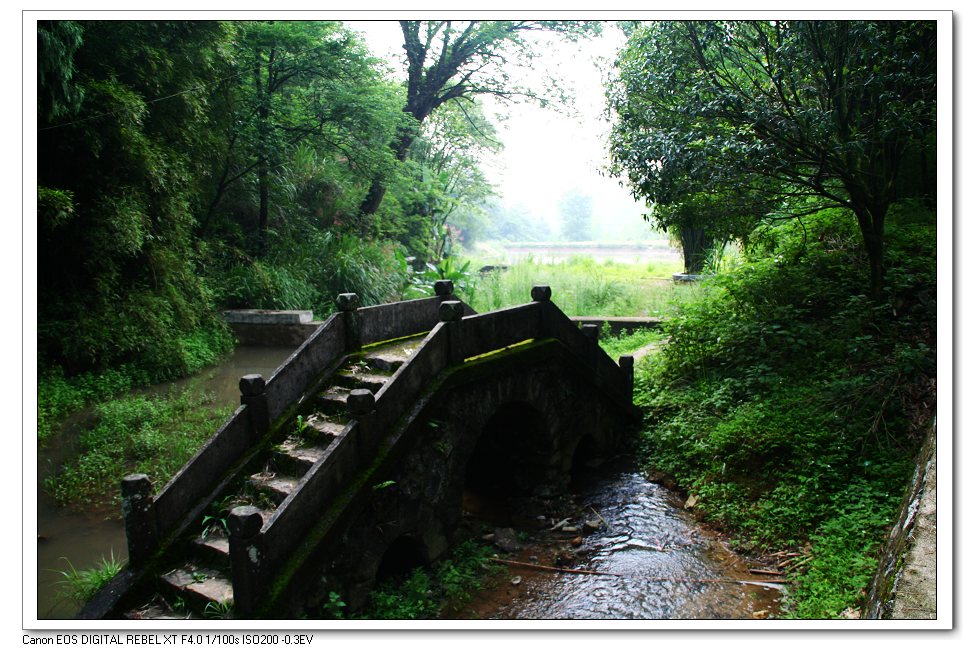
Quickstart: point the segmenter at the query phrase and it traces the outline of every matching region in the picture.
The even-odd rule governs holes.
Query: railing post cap
[[[145,495],[150,493],[152,489],[152,485],[148,475],[141,473],[134,473],[125,476],[121,482],[121,489],[123,497],[137,495]]]
[[[336,302],[339,310],[344,312],[357,310],[361,305],[358,295],[355,293],[342,293],[337,296]]]
[[[372,391],[365,389],[353,389],[349,394],[347,400],[347,405],[350,412],[353,416],[361,416],[372,412],[375,408],[375,396]]]
[[[463,307],[460,301],[453,300],[442,302],[439,307],[439,321],[448,322],[460,321],[463,317]]]
[[[588,338],[594,341],[598,341],[599,337],[599,326],[592,324],[583,324],[581,327],[582,334]]]
[[[435,295],[443,297],[450,296],[454,293],[454,284],[452,280],[437,280],[434,284]]]
[[[263,393],[266,385],[266,383],[262,375],[258,374],[248,374],[241,377],[239,381],[239,387],[241,394],[247,397],[253,397]]]
[[[246,505],[233,508],[230,513],[227,522],[230,534],[233,536],[248,539],[258,534],[263,526],[263,517],[260,510],[256,507],[251,505]]]
[[[634,365],[634,357],[630,355],[625,355],[619,357],[618,365],[622,368],[632,368]]]
[[[545,302],[551,300],[552,292],[551,287],[546,285],[534,285],[531,290],[531,297],[534,302]]]

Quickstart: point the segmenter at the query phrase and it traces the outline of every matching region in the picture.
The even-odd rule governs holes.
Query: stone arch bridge
[[[432,298],[361,308],[354,293],[339,295],[339,309],[267,379],[253,374],[241,378],[241,406],[179,473],[157,493],[145,475],[130,475],[122,481],[123,507],[129,551],[129,564],[79,613],[81,618],[172,618],[232,609],[237,618],[313,617],[332,592],[340,593],[353,609],[364,602],[378,574],[391,564],[432,562],[457,539],[465,492],[535,493],[565,489],[574,465],[611,453],[638,415],[632,404],[633,358],[612,361],[598,345],[596,325],[576,326],[552,301],[549,287],[534,287],[530,304],[478,315],[452,295],[452,283],[442,280]]]

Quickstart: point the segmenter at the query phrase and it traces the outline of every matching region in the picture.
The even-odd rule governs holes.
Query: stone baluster
[[[350,415],[357,423],[354,443],[357,457],[364,461],[370,457],[378,441],[380,432],[376,431],[375,420],[375,395],[369,389],[352,389],[347,399],[347,406]]]
[[[157,548],[158,540],[158,529],[151,481],[146,474],[131,474],[124,477],[121,483],[122,509],[127,540],[129,564],[135,567],[143,564]]]
[[[235,614],[241,618],[250,618],[255,615],[259,600],[264,591],[263,563],[266,558],[262,543],[261,530],[263,526],[263,517],[259,509],[253,506],[236,506],[230,513],[228,521],[231,568],[231,576],[233,588]]]
[[[448,330],[448,363],[451,365],[462,363],[464,359],[463,349],[461,343],[461,330],[463,315],[463,304],[459,301],[454,300],[441,302],[439,309],[439,317],[440,321],[445,323]]]
[[[453,298],[454,284],[452,280],[437,280],[434,284],[435,295],[441,298],[441,302]]]
[[[241,377],[239,381],[239,386],[241,393],[241,404],[247,407],[248,416],[251,424],[251,443],[257,442],[268,432],[270,425],[270,417],[266,390],[266,382],[261,374],[249,374]]]
[[[362,346],[362,331],[358,311],[361,305],[361,301],[356,293],[343,293],[338,295],[336,302],[339,310],[343,315],[345,321],[346,337],[346,347],[350,350],[359,350]]]
[[[630,355],[619,356],[619,366],[624,373],[625,383],[626,399],[632,404],[634,381],[634,357]]]

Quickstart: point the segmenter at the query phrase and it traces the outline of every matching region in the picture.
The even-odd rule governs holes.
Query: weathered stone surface
[[[375,397],[371,390],[365,389],[354,389],[348,394],[347,403],[350,413],[353,417],[360,416],[370,413],[375,409]]]
[[[454,283],[450,280],[439,280],[434,283],[435,296],[449,296],[453,294],[454,290]]]
[[[339,311],[353,311],[359,309],[361,305],[358,295],[354,293],[344,293],[337,296],[336,303]]]
[[[459,301],[446,301],[440,304],[439,313],[440,320],[446,322],[455,322],[460,320],[463,318],[464,314],[463,304]]]
[[[265,379],[259,374],[249,374],[241,377],[239,381],[239,388],[243,396],[248,397],[258,396],[264,392],[266,385]]]
[[[244,539],[248,539],[258,534],[263,524],[263,518],[261,510],[254,506],[247,505],[236,507],[232,510],[228,519],[228,526],[230,530],[231,536],[238,536]]]
[[[313,314],[312,310],[263,310],[249,309],[247,310],[228,310],[223,312],[223,319],[230,324],[280,325],[288,325],[307,324],[312,322]]]
[[[594,342],[598,341],[599,337],[599,329],[597,325],[591,324],[584,324],[581,328],[582,333],[589,339]]]

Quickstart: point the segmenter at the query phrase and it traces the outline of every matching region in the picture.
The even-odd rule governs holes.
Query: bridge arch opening
[[[385,581],[404,577],[414,569],[427,564],[429,559],[425,545],[418,539],[410,535],[403,535],[395,540],[385,551],[376,571],[375,583],[380,584]]]
[[[510,402],[499,407],[485,425],[466,466],[464,487],[466,491],[479,495],[502,496],[522,496],[531,494],[534,489],[546,483],[554,454],[554,442],[545,418],[537,409],[525,402]]]

